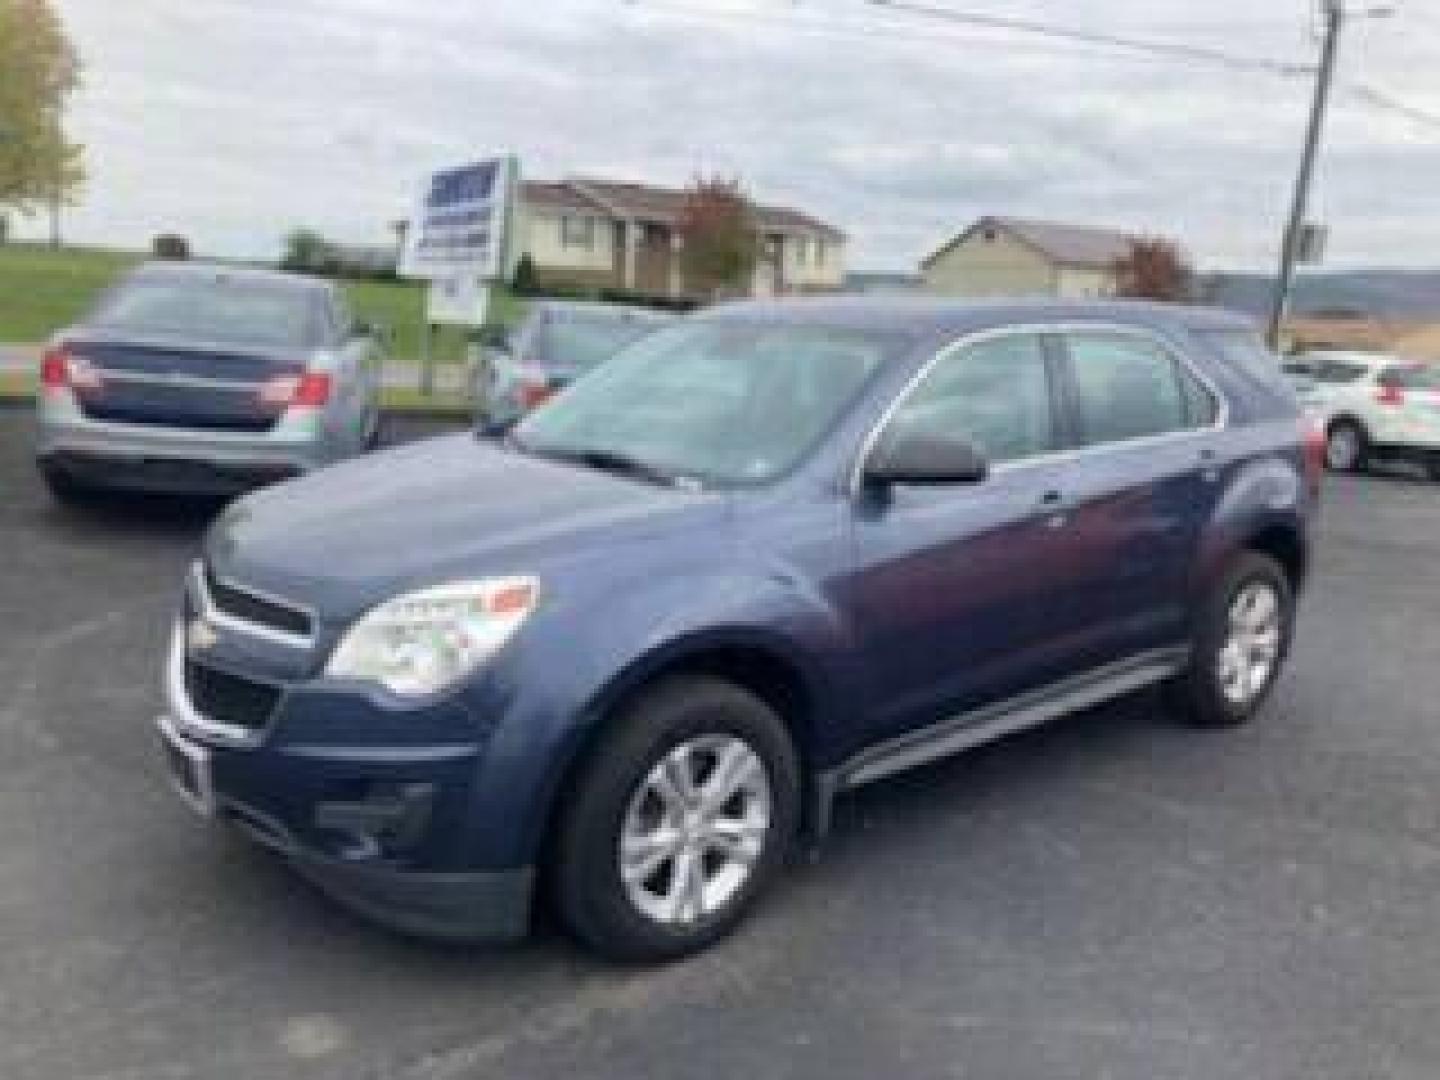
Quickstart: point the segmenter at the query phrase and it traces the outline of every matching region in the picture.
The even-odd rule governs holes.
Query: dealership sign
[[[513,204],[518,184],[518,163],[514,157],[500,156],[436,172],[427,179],[411,221],[399,267],[400,276],[430,280],[432,322],[482,322],[486,285],[506,277],[509,234],[513,216]],[[470,306],[478,299],[480,311]]]

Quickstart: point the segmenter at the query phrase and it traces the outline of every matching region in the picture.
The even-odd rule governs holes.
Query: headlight
[[[432,693],[453,685],[489,658],[509,640],[536,605],[539,582],[529,577],[502,578],[456,582],[396,597],[372,609],[349,629],[325,668],[327,677],[375,682],[400,695],[417,696]]]

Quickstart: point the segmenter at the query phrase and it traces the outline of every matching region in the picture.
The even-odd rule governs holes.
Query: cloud
[[[757,199],[793,203],[846,229],[857,269],[903,269],[982,212],[1027,213],[1174,234],[1209,264],[1268,265],[1288,199],[1308,98],[1307,82],[1173,63],[1015,35],[945,28],[848,0],[542,0],[477,3],[430,0],[58,0],[88,67],[73,123],[88,147],[91,181],[85,204],[72,212],[68,231],[78,239],[140,246],[162,229],[187,232],[205,252],[270,256],[284,231],[301,223],[351,241],[381,241],[427,169],[497,150],[518,151],[530,177],[584,172],[681,185],[698,170],[740,174]],[[1440,161],[1435,132],[1340,96],[1329,135],[1315,209],[1332,224],[1334,256],[1346,262],[1431,262],[1440,246],[1440,216],[1432,214]],[[1083,6],[1014,0],[1012,14],[1265,56],[1308,59],[1315,51],[1305,2],[1258,6],[1238,0],[1093,0]],[[1422,33],[1396,19],[1391,26],[1356,24],[1345,54],[1346,77],[1372,76],[1390,92],[1440,113],[1440,74],[1423,57]]]

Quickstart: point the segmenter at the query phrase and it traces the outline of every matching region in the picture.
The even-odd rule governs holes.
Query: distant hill
[[[1440,321],[1440,270],[1371,270],[1304,274],[1297,279],[1292,307],[1293,314],[1302,317],[1364,317],[1408,321]],[[1273,277],[1248,274],[1215,274],[1201,280],[1206,301],[1260,318],[1268,317],[1272,297]]]

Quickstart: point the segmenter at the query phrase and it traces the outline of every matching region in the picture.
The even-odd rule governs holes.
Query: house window
[[[563,248],[575,248],[589,251],[594,249],[595,241],[595,218],[589,217],[567,216],[561,218],[561,243]]]
[[[824,241],[817,239],[814,243],[814,263],[816,267],[820,267],[824,265],[826,256],[826,249]]]
[[[807,264],[809,257],[809,242],[807,238],[801,237],[796,239],[796,261],[797,265],[803,266]]]

